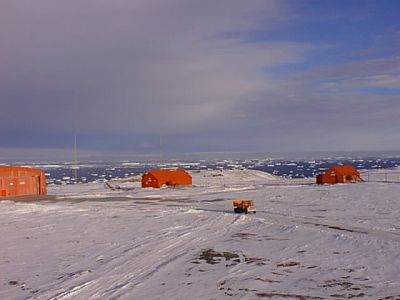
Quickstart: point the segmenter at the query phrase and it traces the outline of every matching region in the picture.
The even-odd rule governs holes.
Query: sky
[[[66,154],[73,147],[76,134],[80,151],[101,151],[133,153],[250,152],[276,152],[400,150],[400,17],[400,0],[362,0],[245,0],[0,0],[0,149],[3,156],[20,151],[59,151]]]

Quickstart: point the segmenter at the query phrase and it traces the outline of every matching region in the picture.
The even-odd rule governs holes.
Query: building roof
[[[39,174],[44,172],[43,171],[38,169],[28,167],[10,166],[0,166],[0,173],[6,173],[14,171],[17,172],[22,172],[20,171],[26,172]]]
[[[159,180],[162,181],[167,181],[184,178],[191,178],[191,176],[184,170],[153,170],[148,173],[149,174],[151,174]]]
[[[333,167],[326,171],[326,174],[332,173],[332,172],[338,175],[355,175],[359,176],[360,174],[356,169],[355,167],[349,165],[346,165],[342,166],[337,166]]]

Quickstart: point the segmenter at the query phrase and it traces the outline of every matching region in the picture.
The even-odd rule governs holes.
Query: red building
[[[0,197],[9,196],[36,195],[47,195],[47,191],[46,180],[44,172],[40,170],[32,168],[24,167],[14,167],[0,166]]]
[[[164,185],[171,186],[183,186],[192,185],[192,178],[189,173],[184,170],[152,170],[142,176],[142,187],[144,188],[148,187],[159,188]]]
[[[317,184],[327,184],[348,183],[353,183],[357,182],[362,181],[360,174],[353,166],[335,166],[326,171],[325,174],[321,174],[317,176],[316,180]]]

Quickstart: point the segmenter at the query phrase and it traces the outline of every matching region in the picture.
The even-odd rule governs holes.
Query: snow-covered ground
[[[284,180],[258,171],[236,170],[232,171],[205,171],[192,173],[195,186],[188,188],[139,189],[139,182],[118,183],[121,189],[113,191],[101,183],[92,183],[49,187],[49,193],[56,195],[56,199],[32,203],[0,201],[0,299],[301,299],[400,299],[400,236],[399,203],[400,183],[367,183],[327,186],[318,186],[309,181]],[[253,199],[257,208],[256,215],[238,215],[233,213],[232,200],[240,198]]]

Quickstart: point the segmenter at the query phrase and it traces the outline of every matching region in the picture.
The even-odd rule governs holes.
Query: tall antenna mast
[[[161,129],[159,132],[159,148],[161,159],[165,159],[165,146],[166,146],[164,134],[163,130]]]
[[[73,173],[73,177],[75,181],[76,182],[77,182],[78,174],[77,175],[78,170],[77,161],[77,137],[75,133],[74,136],[74,160]]]

